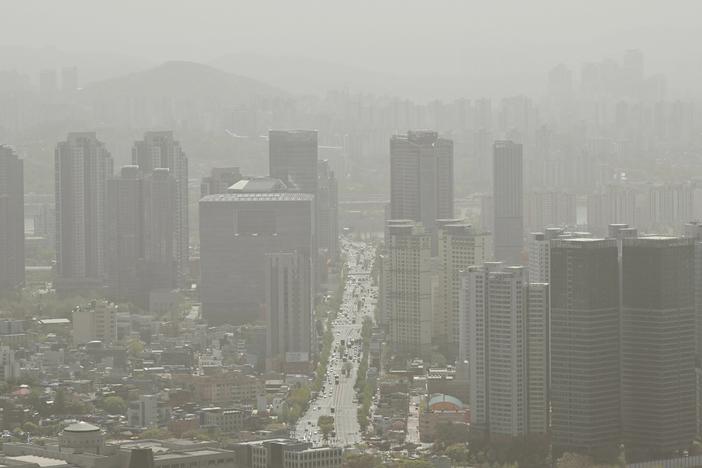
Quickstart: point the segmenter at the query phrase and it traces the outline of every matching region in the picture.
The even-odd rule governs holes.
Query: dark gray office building
[[[287,186],[289,191],[296,191],[313,194],[317,194],[317,181],[318,143],[316,130],[269,130],[269,173],[271,177],[282,180]]]
[[[702,222],[695,221],[687,223],[684,227],[684,237],[693,239],[694,243],[695,261],[695,270],[694,281],[696,317],[696,352],[698,361],[698,366],[702,364]]]
[[[619,271],[617,241],[613,239],[574,238],[551,240],[551,409],[551,429],[554,457],[565,450],[595,454],[617,449],[620,436],[620,354]]]
[[[149,292],[159,289],[172,289],[176,287],[177,271],[177,240],[175,226],[177,197],[176,196],[176,182],[167,168],[157,168],[145,176],[137,166],[124,166],[119,176],[108,181],[108,195],[107,240],[106,244],[107,258],[107,282],[110,294],[116,299],[128,300],[145,308],[149,306]]]
[[[267,361],[267,369],[279,371],[283,369],[286,362],[307,362],[311,361],[312,345],[312,300],[310,277],[311,271],[310,258],[294,252],[265,253],[266,285]]]
[[[106,243],[107,284],[112,298],[135,301],[143,306],[142,301],[136,300],[141,283],[138,273],[139,262],[143,256],[143,225],[145,221],[143,214],[143,185],[138,166],[124,166],[118,176],[109,180],[107,184],[107,220]]]
[[[316,201],[317,207],[317,239],[322,261],[328,260],[334,262],[338,259],[338,239],[339,235],[338,226],[338,184],[334,173],[330,168],[328,160],[323,160],[318,162],[318,188]]]
[[[177,268],[177,277],[178,285],[182,286],[188,273],[189,259],[189,228],[188,205],[188,160],[179,143],[173,137],[173,131],[154,131],[144,133],[144,139],[135,142],[132,151],[132,164],[138,165],[143,175],[149,175],[157,168],[168,168],[176,183],[175,229]]]
[[[326,280],[327,263],[330,259],[335,260],[337,255],[338,230],[337,223],[337,183],[333,173],[330,169],[327,161],[318,162],[318,135],[316,130],[269,130],[269,177],[282,180],[290,192],[308,193],[314,195],[312,203],[315,217],[314,252],[315,269],[319,274],[315,275],[313,284],[316,290],[321,282]]]
[[[622,239],[622,401],[623,441],[633,460],[642,457],[647,460],[667,455],[674,450],[687,450],[696,435],[695,320],[694,309],[694,239],[667,237],[641,237]]]
[[[436,229],[436,220],[453,218],[454,201],[453,166],[453,141],[439,137],[438,133],[433,131],[410,131],[405,135],[393,135],[390,140],[390,173],[391,177],[390,210],[390,219],[407,219],[421,222],[428,233],[434,233]]]
[[[694,245],[694,281],[695,325],[696,359],[696,383],[697,405],[696,411],[697,417],[697,433],[702,432],[702,222],[694,221],[685,224],[684,229],[684,236],[693,239]]]
[[[265,295],[265,254],[295,251],[306,258],[313,259],[314,245],[315,217],[312,194],[287,191],[285,184],[275,178],[258,178],[254,179],[243,179],[230,188],[228,193],[205,196],[199,202],[201,279],[200,290],[203,317],[211,324],[231,323],[238,324],[264,319]],[[311,278],[314,285],[315,272],[312,266]]]
[[[18,288],[24,284],[25,276],[24,237],[24,204],[23,161],[17,157],[12,148],[0,144],[0,293]]]

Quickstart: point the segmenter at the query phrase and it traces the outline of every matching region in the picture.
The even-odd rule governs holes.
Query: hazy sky
[[[283,54],[323,59],[373,70],[420,74],[472,74],[477,70],[486,75],[545,74],[545,70],[560,60],[576,68],[583,61],[618,55],[627,48],[643,49],[649,70],[676,72],[700,66],[702,58],[702,35],[699,24],[702,2],[694,0],[661,1],[657,0],[515,0],[511,1],[431,0],[288,0],[282,1],[196,0],[0,0],[2,21],[0,44],[51,46],[74,51],[107,50],[155,60],[179,59],[207,61],[228,53]]]

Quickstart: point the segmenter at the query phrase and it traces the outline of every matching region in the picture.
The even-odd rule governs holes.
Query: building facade
[[[431,296],[432,280],[431,257],[431,235],[425,232],[421,224],[407,220],[391,221],[387,222],[389,238],[385,240],[388,257],[387,268],[388,284],[384,285],[386,295],[390,346],[397,352],[414,355],[420,355],[430,349],[432,334],[432,300]]]
[[[617,241],[613,239],[572,238],[551,240],[551,386],[550,390],[552,411],[551,432],[555,454],[563,451],[594,452],[616,448],[620,432],[620,353],[619,276]]]
[[[598,192],[587,196],[587,217],[588,229],[598,236],[603,236],[607,234],[607,229],[610,224],[618,224],[639,225],[640,213],[637,212],[637,191],[632,187],[621,185],[610,184]]]
[[[145,132],[143,140],[135,141],[132,151],[132,164],[137,165],[145,176],[151,175],[156,169],[167,168],[175,181],[175,219],[174,226],[177,278],[178,285],[182,286],[188,273],[189,255],[188,177],[188,160],[179,143],[173,136],[172,131]]]
[[[336,204],[336,182],[330,170],[321,175],[318,157],[318,135],[316,130],[269,130],[269,176],[274,179],[279,179],[284,183],[288,191],[309,194],[313,195],[312,204],[314,215],[314,229],[312,255],[315,274],[312,278],[315,291],[317,291],[321,281],[326,280],[326,275],[330,249],[336,249],[330,245],[336,242],[336,238],[332,241],[333,232],[329,232],[335,213],[332,213]]]
[[[269,130],[269,173],[271,177],[282,180],[288,187],[289,191],[298,191],[304,193],[317,194],[318,178],[317,168],[318,160],[317,130]]]
[[[622,399],[623,441],[628,450],[655,456],[665,455],[675,450],[687,450],[696,434],[695,333],[694,270],[694,243],[692,239],[669,237],[642,237],[622,239]]]
[[[143,307],[143,301],[138,299],[142,283],[139,274],[139,263],[143,256],[143,225],[146,220],[143,214],[143,185],[138,166],[126,166],[121,169],[119,176],[109,179],[107,185],[107,213],[106,246],[107,284],[111,295],[116,298],[131,300]]]
[[[91,341],[101,341],[105,346],[116,340],[117,334],[116,313],[118,308],[115,304],[105,301],[92,301],[91,303],[81,306],[76,306],[72,312],[73,332],[73,340],[75,345],[83,345]]]
[[[528,286],[528,306],[526,324],[527,376],[527,431],[531,434],[546,434],[550,426],[550,361],[551,357],[550,334],[550,315],[551,311],[550,294],[550,284],[541,282],[533,282],[530,277],[530,282]]]
[[[108,181],[107,258],[107,282],[110,293],[114,298],[130,301],[144,308],[148,308],[150,292],[159,289],[171,290],[177,286],[177,237],[175,228],[176,214],[176,182],[167,168],[157,168],[145,176],[137,166],[126,166],[121,169],[120,175]]]
[[[525,227],[527,231],[540,230],[545,227],[562,226],[575,226],[577,222],[576,209],[577,198],[575,194],[566,192],[545,191],[543,192],[530,192],[525,195]]]
[[[524,229],[523,212],[523,166],[522,145],[508,141],[496,141],[493,148],[493,199],[494,213],[493,220],[494,226],[492,231],[494,238],[495,259],[513,265],[523,264],[522,257]]]
[[[263,382],[258,377],[237,372],[225,372],[213,375],[197,375],[179,374],[174,380],[183,384],[194,392],[197,400],[212,405],[254,405],[258,397],[264,394]]]
[[[454,203],[453,162],[453,141],[439,137],[438,132],[426,131],[410,131],[405,135],[393,135],[390,140],[390,175],[391,179],[390,196],[390,219],[407,219],[421,222],[428,233],[434,233],[437,219],[453,219]]]
[[[24,191],[23,162],[10,147],[0,145],[0,293],[16,289],[22,286],[25,280],[24,209]]]
[[[87,289],[101,287],[105,279],[106,271],[105,245],[107,180],[113,175],[113,158],[93,132],[70,133],[65,141],[58,144],[55,151],[56,234],[56,249],[57,289]]]
[[[677,228],[689,220],[693,218],[694,206],[694,185],[687,183],[683,184],[656,184],[649,188],[648,193],[649,208],[647,228],[660,230],[673,227]]]
[[[265,253],[266,283],[267,352],[267,368],[278,370],[284,367],[289,352],[299,355],[297,361],[310,361],[312,350],[312,307],[310,275],[312,271],[309,257],[295,252]]]
[[[315,223],[312,194],[287,192],[286,186],[277,179],[263,178],[239,181],[227,194],[208,195],[199,201],[200,212],[201,283],[200,288],[203,316],[211,324],[231,323],[240,324],[264,318],[265,299],[265,254],[270,253],[294,251],[307,258],[313,259]]]
[[[460,220],[438,220],[438,245],[439,267],[438,290],[434,302],[433,340],[445,354],[446,358],[453,359],[458,355],[459,331],[459,292],[460,286],[459,271],[467,268],[472,265],[482,264],[491,257],[490,235],[486,233],[478,231],[470,225],[464,223]]]
[[[541,232],[532,233],[528,245],[528,258],[529,278],[531,282],[535,282],[550,283],[550,243],[552,239],[558,238],[564,235],[564,229],[560,228],[548,228]]]
[[[236,455],[236,466],[242,468],[341,468],[343,455],[343,449],[339,447],[312,447],[311,444],[289,439],[270,439],[265,440],[241,443],[234,445],[234,451]]]
[[[318,248],[320,251],[320,258],[325,264],[327,261],[336,262],[338,259],[338,241],[339,237],[338,218],[338,183],[334,173],[331,169],[328,160],[323,160],[318,162],[318,187],[316,203],[317,203],[317,230]]]
[[[515,437],[533,433],[545,434],[548,429],[548,320],[549,311],[548,284],[528,284],[528,271],[523,267],[505,267],[500,263],[487,263],[481,266],[471,266],[461,274],[461,326],[465,331],[463,348],[466,359],[470,362],[469,373],[471,420],[472,429],[496,438]]]
[[[244,428],[245,419],[250,415],[250,411],[246,411],[242,409],[230,408],[212,407],[203,409],[200,414],[200,426],[207,428],[213,427],[226,434],[233,434],[239,432]]]
[[[693,285],[694,291],[695,317],[696,386],[696,397],[697,431],[699,434],[702,429],[702,223],[694,221],[685,224],[684,229],[684,236],[693,240],[694,244],[694,281]]]
[[[129,426],[136,427],[150,427],[157,426],[159,422],[159,403],[157,395],[140,395],[138,399],[130,402],[127,410],[128,422]]]

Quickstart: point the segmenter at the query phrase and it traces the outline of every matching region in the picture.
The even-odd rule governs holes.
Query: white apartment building
[[[387,271],[389,282],[386,287],[390,345],[397,352],[418,355],[430,349],[432,334],[432,296],[431,235],[425,232],[423,226],[413,221],[401,220],[390,220],[388,224],[388,238],[386,244],[388,255]]]
[[[116,340],[117,334],[117,325],[116,316],[118,308],[115,304],[105,301],[92,301],[91,303],[81,306],[76,306],[72,312],[73,336],[73,340],[75,345],[85,344],[91,341],[99,340],[105,344],[109,344]]]
[[[493,435],[516,437],[531,432],[545,432],[547,427],[548,351],[548,319],[549,301],[548,286],[544,284],[529,284],[527,270],[523,267],[505,267],[500,263],[495,262],[470,267],[461,274],[460,317],[460,359],[469,361],[471,422],[474,429]],[[530,398],[535,399],[532,406]]]

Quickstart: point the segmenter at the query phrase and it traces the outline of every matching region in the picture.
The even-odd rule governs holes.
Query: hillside
[[[240,104],[256,98],[265,98],[282,97],[288,95],[284,91],[254,79],[228,73],[213,67],[193,62],[171,61],[150,69],[115,78],[88,84],[84,88],[82,93],[85,98],[103,101],[112,99],[143,98],[150,100],[168,98],[197,102],[203,104]]]
[[[263,80],[277,86],[281,86],[295,93],[308,94],[323,94],[330,90],[340,90],[350,88],[356,92],[366,92],[383,94],[392,92],[397,84],[397,77],[391,75],[379,73],[348,65],[344,65],[333,62],[303,57],[279,56],[272,56],[253,54],[229,54],[213,60],[210,64],[220,69],[230,72],[240,72],[259,80]]]

